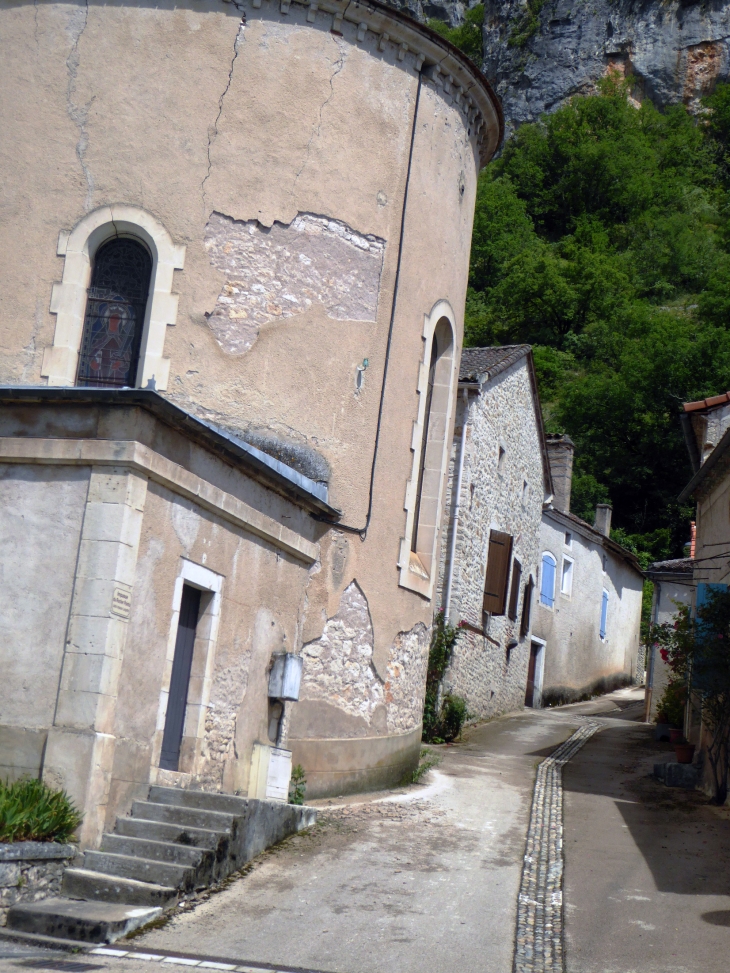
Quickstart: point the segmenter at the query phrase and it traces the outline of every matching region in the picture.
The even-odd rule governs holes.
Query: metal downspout
[[[457,535],[458,529],[463,470],[465,451],[466,434],[468,421],[468,388],[463,388],[464,415],[461,436],[453,518],[453,522],[446,591],[444,605],[444,615],[446,620],[450,620],[450,609]]]

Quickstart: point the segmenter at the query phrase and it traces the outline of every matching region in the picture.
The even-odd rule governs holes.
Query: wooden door
[[[529,707],[533,707],[534,703],[535,677],[536,673],[537,661],[540,650],[540,646],[533,642],[531,646],[530,656],[529,660],[525,701],[525,705]]]
[[[184,728],[185,716],[196,631],[200,608],[201,590],[184,584],[180,608],[178,627],[160,760],[161,769],[177,771],[179,767],[180,750]]]

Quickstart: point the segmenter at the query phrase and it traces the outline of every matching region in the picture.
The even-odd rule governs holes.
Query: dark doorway
[[[184,584],[182,595],[175,649],[160,760],[161,769],[177,771],[179,768],[180,751],[184,727],[186,709],[197,624],[200,610],[201,590]]]
[[[529,707],[534,707],[535,687],[535,680],[537,669],[537,664],[540,651],[542,647],[538,644],[532,641],[531,646],[528,668],[527,682],[525,700],[525,705]]]

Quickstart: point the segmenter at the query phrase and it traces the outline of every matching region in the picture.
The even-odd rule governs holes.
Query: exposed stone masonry
[[[20,842],[0,845],[0,927],[5,925],[8,910],[16,903],[38,901],[60,893],[62,875],[69,861],[76,853],[75,846],[51,842]]]
[[[375,321],[385,241],[375,236],[359,234],[340,221],[302,212],[288,225],[276,222],[269,229],[254,220],[242,222],[214,211],[205,229],[205,245],[213,266],[225,274],[226,280],[208,323],[222,349],[230,354],[240,355],[250,350],[257,339],[261,326],[272,320],[291,317],[318,304],[324,307],[328,316],[336,320]]]

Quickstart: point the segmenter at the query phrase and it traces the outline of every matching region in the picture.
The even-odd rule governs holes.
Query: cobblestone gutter
[[[36,901],[59,894],[63,872],[69,861],[76,855],[76,848],[71,845],[52,842],[19,842],[7,844],[0,844],[0,926],[5,926],[8,909],[18,902]]]
[[[564,863],[563,854],[563,823],[562,768],[601,726],[597,723],[588,720],[569,739],[539,765],[534,790],[518,904],[514,973],[564,973],[562,888]]]

